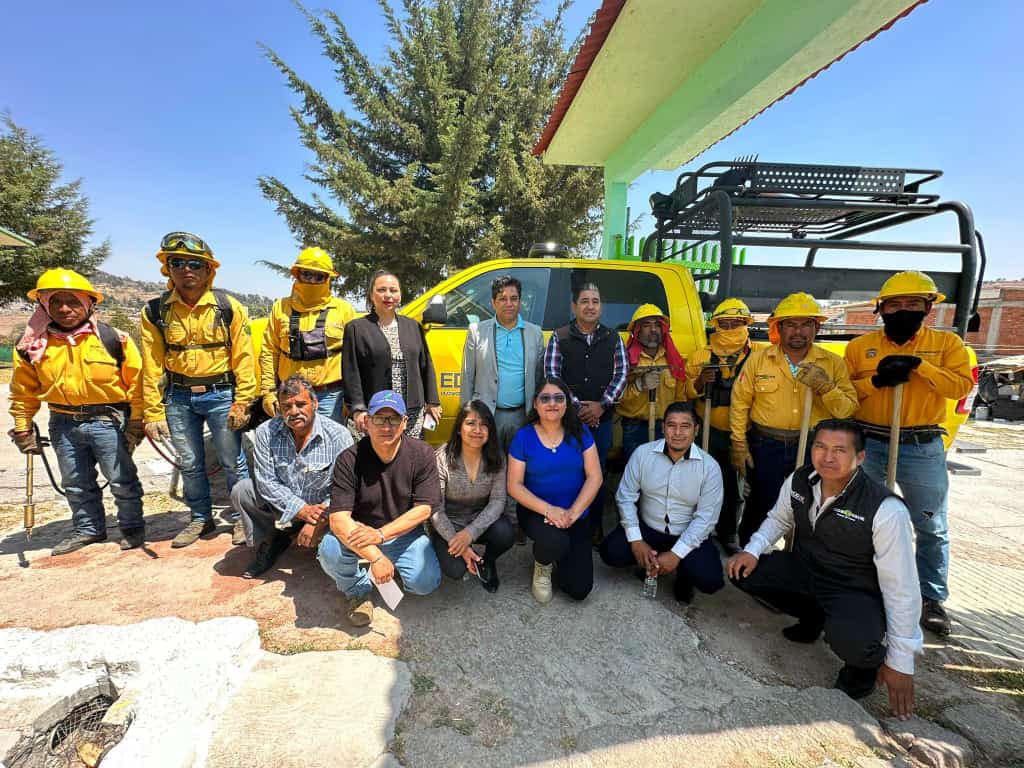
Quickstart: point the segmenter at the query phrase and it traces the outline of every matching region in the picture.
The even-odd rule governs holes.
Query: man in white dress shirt
[[[663,421],[664,439],[640,445],[629,459],[616,495],[621,524],[602,541],[599,552],[603,561],[613,567],[639,566],[648,577],[675,574],[673,591],[677,601],[687,603],[693,599],[694,587],[709,595],[725,586],[719,554],[708,538],[718,520],[723,498],[722,476],[718,464],[694,443],[701,424],[691,403],[675,402],[666,408]]]
[[[914,656],[922,650],[921,607],[909,512],[901,499],[860,469],[865,457],[863,431],[853,420],[831,419],[818,422],[812,439],[811,464],[799,468],[785,480],[774,508],[743,550],[728,561],[727,573],[736,586],[800,620],[782,633],[793,642],[814,643],[824,630],[825,641],[844,662],[834,686],[856,699],[870,694],[877,681],[887,686],[893,714],[907,720],[913,709]],[[795,538],[793,552],[772,551],[775,544],[795,525]]]

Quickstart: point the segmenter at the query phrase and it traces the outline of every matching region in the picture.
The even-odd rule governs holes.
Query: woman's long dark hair
[[[482,401],[477,398],[462,405],[457,414],[449,440],[446,445],[446,456],[449,467],[462,460],[462,442],[461,429],[465,420],[470,414],[474,414],[484,421],[488,431],[487,440],[482,449],[483,470],[489,474],[499,472],[504,465],[504,454],[498,436],[498,432],[495,419],[489,407]]]
[[[401,284],[398,276],[388,269],[378,269],[372,275],[368,283],[366,296],[367,310],[369,314],[375,314],[375,307],[373,301],[373,292],[376,281],[381,277],[388,276],[394,277],[399,283],[399,287],[401,291]]]
[[[583,448],[583,425],[573,404],[571,391],[568,386],[561,378],[546,376],[538,382],[535,398],[546,385],[556,386],[566,396],[566,409],[561,422],[567,436],[574,440],[579,447]],[[531,409],[527,417],[527,424],[535,424],[541,420],[535,404]]]

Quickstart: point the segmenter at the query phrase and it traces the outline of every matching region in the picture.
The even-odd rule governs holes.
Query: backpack
[[[125,357],[123,346],[119,332],[111,326],[105,323],[97,321],[97,325],[98,337],[106,351],[115,361],[119,370],[123,365]],[[28,355],[22,350],[17,350],[19,355],[25,362],[29,361]]]
[[[225,331],[225,340],[221,342],[183,345],[168,343],[166,339],[167,316],[171,291],[166,291],[158,297],[148,301],[144,310],[146,317],[159,331],[164,342],[165,349],[173,351],[183,351],[191,349],[209,349],[225,347],[229,355],[232,346],[230,328],[233,321],[234,311],[227,292],[221,289],[211,288],[216,302],[216,314]]]

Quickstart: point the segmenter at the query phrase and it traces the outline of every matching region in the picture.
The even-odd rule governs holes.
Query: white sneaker
[[[535,561],[531,591],[536,600],[541,604],[545,604],[551,601],[553,594],[551,576],[553,568],[553,564],[549,565],[543,565]]]

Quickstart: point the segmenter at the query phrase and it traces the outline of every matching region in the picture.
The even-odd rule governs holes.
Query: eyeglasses
[[[187,268],[193,272],[197,272],[206,269],[207,263],[204,259],[177,257],[168,259],[168,264],[171,269],[180,270]]]
[[[297,269],[296,272],[296,276],[300,282],[312,284],[320,284],[325,282],[329,279],[329,275],[327,273],[314,270]]]
[[[396,427],[400,425],[404,418],[401,416],[386,416],[377,414],[370,417],[370,420],[373,425],[379,427],[387,426],[392,427]]]
[[[559,404],[565,403],[567,397],[562,393],[557,393],[553,394],[549,393],[543,393],[537,396],[538,401],[543,404],[548,404],[552,403]]]
[[[183,250],[189,253],[211,256],[213,255],[212,249],[208,245],[202,238],[187,232],[173,232],[165,235],[161,241],[161,250],[166,251],[176,251]]]

